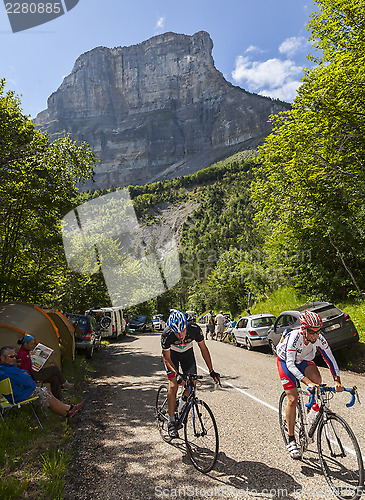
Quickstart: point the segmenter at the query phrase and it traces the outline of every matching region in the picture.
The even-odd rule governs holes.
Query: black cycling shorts
[[[197,372],[196,362],[194,352],[192,347],[186,351],[181,353],[170,349],[170,358],[176,369],[176,370],[185,375],[188,374],[196,374]],[[168,379],[173,378],[176,374],[172,373],[164,364]],[[179,365],[181,366],[181,370],[179,369]]]

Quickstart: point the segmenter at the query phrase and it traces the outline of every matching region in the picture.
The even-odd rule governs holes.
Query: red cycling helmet
[[[322,326],[322,320],[318,314],[314,312],[306,310],[300,315],[300,321],[302,325],[303,326],[312,329],[320,329]]]

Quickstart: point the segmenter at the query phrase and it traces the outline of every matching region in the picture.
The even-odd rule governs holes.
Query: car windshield
[[[331,304],[320,309],[316,309],[316,311],[315,311],[321,318],[324,321],[332,319],[342,315],[343,314],[341,310]]]
[[[84,326],[87,324],[87,320],[85,317],[78,315],[68,315],[68,318],[73,325],[80,325]]]
[[[146,318],[146,316],[144,316],[138,315],[140,316],[135,316],[131,318],[131,321],[138,322],[144,321]]]
[[[265,327],[270,326],[274,323],[275,319],[275,317],[264,317],[260,318],[254,319],[252,321],[252,327],[255,328]]]

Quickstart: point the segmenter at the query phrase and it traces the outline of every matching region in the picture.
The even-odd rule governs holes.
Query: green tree
[[[283,262],[290,251],[295,257],[291,264],[297,284],[308,291],[325,295],[342,296],[355,289],[358,293],[365,286],[364,247],[365,240],[364,201],[365,89],[365,0],[316,0],[319,10],[313,14],[309,26],[315,54],[309,56],[315,64],[314,68],[307,70],[291,110],[273,117],[274,130],[260,150],[253,188],[253,197],[257,204],[258,213],[257,220],[261,226],[269,228],[266,246],[279,262]],[[309,260],[301,258],[303,254],[312,256]]]
[[[87,144],[77,145],[67,137],[51,143],[47,137],[35,129],[29,117],[22,113],[19,98],[11,91],[4,93],[5,81],[1,79],[0,86],[0,263],[0,301],[19,300],[38,302],[50,300],[52,293],[66,269],[60,230],[60,220],[72,206],[72,200],[77,192],[76,183],[92,176],[95,158]]]

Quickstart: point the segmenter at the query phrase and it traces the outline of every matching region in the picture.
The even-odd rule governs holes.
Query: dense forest
[[[291,110],[272,117],[273,132],[255,154],[249,155],[242,153],[189,176],[142,186],[129,186],[128,190],[140,224],[153,225],[157,220],[153,208],[161,203],[176,206],[189,202],[198,207],[184,222],[178,246],[182,277],[174,287],[148,302],[135,306],[130,311],[167,312],[170,307],[193,309],[200,313],[210,308],[223,309],[234,315],[245,309],[248,289],[261,297],[286,284],[312,297],[334,300],[362,297],[365,286],[365,224],[364,220],[365,100],[365,0],[315,0],[319,11],[313,14],[308,28],[311,34],[313,68],[306,71]],[[66,137],[53,143],[34,127],[29,117],[23,115],[19,98],[11,91],[4,93],[5,82],[1,80],[0,89],[0,260],[0,301],[21,300],[50,305],[65,311],[83,312],[88,307],[110,303],[102,273],[78,273],[69,268],[64,254],[61,232],[61,219],[74,208],[109,191],[80,193],[77,186],[91,176],[96,159],[86,144],[76,144]],[[118,241],[112,251],[118,252]]]

